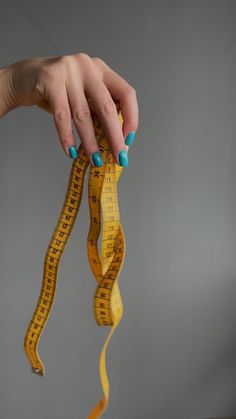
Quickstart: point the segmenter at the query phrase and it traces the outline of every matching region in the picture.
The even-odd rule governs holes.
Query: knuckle
[[[105,115],[109,114],[113,114],[116,110],[116,106],[114,102],[112,101],[114,100],[109,99],[107,100],[106,100],[102,106],[102,113],[107,114]]]
[[[91,60],[92,61],[90,56],[87,53],[81,52],[79,53],[78,53],[74,55],[76,59],[77,59],[82,62],[88,64],[88,63],[91,64]]]
[[[97,57],[92,57],[93,62],[100,65],[104,65],[105,64],[103,60],[101,58]]]
[[[90,116],[90,112],[88,108],[82,108],[80,109],[76,109],[73,114],[73,119],[78,122],[87,122],[89,120]]]
[[[70,119],[70,112],[66,109],[60,109],[55,112],[55,120],[60,122],[61,121]]]
[[[71,62],[71,58],[73,58],[69,55],[63,55],[60,57],[59,58],[57,62],[62,64],[65,65],[66,65]]]
[[[60,67],[70,71],[71,70],[76,67],[78,68],[85,69],[85,71],[89,71],[91,67],[92,69],[93,64],[91,59],[88,54],[84,53],[75,53],[77,54],[69,55],[65,55],[61,56],[58,63],[61,64]]]
[[[102,77],[103,79],[103,74],[105,70],[107,67],[106,63],[100,58],[98,57],[93,57],[92,60],[93,64],[96,69],[97,73],[101,79]]]
[[[136,91],[133,86],[132,86],[128,84],[125,88],[125,93],[127,96],[131,96],[135,98],[136,98]]]
[[[86,77],[89,75],[94,75],[94,66],[93,62],[91,58],[88,54],[79,52],[81,53],[75,54],[74,53],[73,60],[73,61],[83,74],[87,76]]]

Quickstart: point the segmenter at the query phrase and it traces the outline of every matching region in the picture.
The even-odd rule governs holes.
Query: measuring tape
[[[95,319],[98,325],[112,326],[106,339],[100,355],[99,368],[103,393],[103,397],[91,411],[87,419],[100,418],[107,407],[109,398],[109,383],[106,368],[106,350],[110,339],[121,319],[123,314],[123,307],[118,284],[118,278],[124,262],[126,247],[124,234],[120,220],[117,191],[117,184],[123,167],[116,164],[99,120],[94,118],[93,123],[96,137],[104,164],[100,167],[89,166],[88,192],[90,216],[90,226],[87,241],[87,247],[89,264],[97,282],[97,286],[93,301],[93,311]],[[89,162],[82,145],[78,149],[78,158],[73,161],[66,195],[60,216],[45,255],[43,277],[41,290],[37,305],[27,330],[24,341],[25,351],[31,365],[32,372],[45,377],[45,369],[37,351],[38,343],[52,308],[56,291],[58,266],[73,227],[80,206],[83,190],[85,175]],[[117,107],[119,121],[122,126],[123,121],[122,114]],[[101,248],[99,253],[98,242],[102,226]]]

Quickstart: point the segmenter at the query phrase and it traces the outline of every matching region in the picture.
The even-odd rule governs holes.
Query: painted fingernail
[[[70,157],[73,159],[76,159],[78,156],[77,150],[74,146],[70,146],[68,149]]]
[[[101,157],[100,152],[94,152],[92,155],[92,160],[95,166],[98,167],[102,166],[103,165],[103,161]]]
[[[130,131],[126,138],[125,143],[127,145],[131,145],[133,143],[135,136],[135,131]]]
[[[126,151],[127,150],[121,150],[119,153],[118,158],[119,156],[119,164],[124,167],[127,167],[128,165],[128,155]]]

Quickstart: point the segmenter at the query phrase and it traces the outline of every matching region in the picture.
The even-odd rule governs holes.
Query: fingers
[[[124,122],[122,128],[124,138],[127,145],[131,145],[135,137],[136,132],[138,127],[138,123],[139,115],[137,97],[135,89],[130,85],[119,75],[115,72],[102,60],[98,58],[93,59],[101,69],[103,74],[103,80],[110,93],[114,100],[119,100],[119,106],[121,110]]]
[[[136,132],[138,127],[138,106],[137,102],[136,91],[132,87],[128,86],[121,81],[120,78],[115,75],[109,74],[107,77],[107,86],[113,96],[119,95],[119,101],[120,107],[124,122],[123,123],[122,130],[126,145],[131,145],[135,137]]]
[[[117,164],[124,166],[128,166],[128,156],[126,151],[126,147],[124,139],[117,112],[116,106],[107,88],[102,80],[95,78],[91,78],[85,86],[85,90],[89,97],[93,105],[94,110],[99,117],[103,126],[104,132],[109,142],[114,159]]]
[[[75,142],[74,137],[72,130],[72,126],[71,113],[66,90],[64,83],[59,84],[58,82],[53,84],[50,88],[48,96],[48,100],[50,105],[50,108],[53,114],[54,121],[59,137],[62,146],[68,157],[75,158],[78,156]]]
[[[93,123],[88,103],[84,93],[82,83],[78,82],[73,77],[68,84],[67,88],[67,92],[73,120],[75,125],[82,144],[88,157],[90,164],[94,166],[101,166],[103,163],[102,158],[98,144],[96,138],[94,130]]]

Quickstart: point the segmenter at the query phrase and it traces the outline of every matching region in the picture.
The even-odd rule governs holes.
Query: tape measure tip
[[[46,375],[42,372],[44,371],[42,371],[37,368],[32,367],[32,372],[38,375],[42,376]]]

